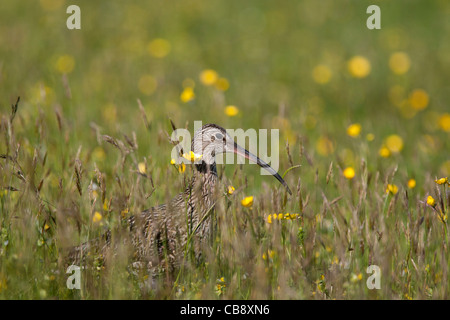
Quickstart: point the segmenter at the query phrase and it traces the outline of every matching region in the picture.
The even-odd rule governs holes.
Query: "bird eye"
[[[223,135],[219,133],[218,133],[215,135],[218,140],[219,138],[219,140],[223,138]]]

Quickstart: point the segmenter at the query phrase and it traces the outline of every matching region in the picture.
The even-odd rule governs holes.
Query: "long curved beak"
[[[253,162],[258,164],[258,165],[266,170],[276,178],[286,189],[289,194],[292,195],[292,193],[286,182],[283,179],[270,165],[261,160],[261,159],[240,146],[235,142],[234,141],[233,149],[232,149],[234,153],[240,155]]]

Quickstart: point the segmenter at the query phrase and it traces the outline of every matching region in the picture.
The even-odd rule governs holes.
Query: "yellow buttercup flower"
[[[386,158],[390,156],[391,154],[391,153],[388,148],[387,148],[383,146],[384,147],[380,148],[379,153],[380,156]]]
[[[375,139],[375,135],[372,133],[368,133],[366,136],[366,140],[370,142],[374,140]]]
[[[171,46],[170,42],[166,40],[161,38],[158,38],[153,40],[149,43],[147,48],[149,53],[153,56],[157,58],[163,58],[169,54],[171,50]]]
[[[429,97],[426,91],[422,89],[416,89],[410,94],[409,101],[411,107],[415,110],[419,111],[424,109],[428,106],[429,102]]]
[[[218,79],[218,75],[216,71],[211,69],[209,69],[202,71],[200,74],[200,80],[204,85],[209,86],[214,85]]]
[[[348,179],[349,180],[353,179],[355,175],[355,170],[351,167],[347,167],[343,172],[344,177]]]
[[[185,87],[180,96],[180,100],[185,103],[186,103],[193,100],[195,98],[195,94],[193,88],[191,87]]]
[[[434,199],[431,195],[427,197],[427,204],[433,207],[437,206],[436,205],[435,199]]]
[[[406,73],[410,68],[411,62],[409,57],[406,53],[402,52],[394,52],[390,57],[389,62],[389,66],[393,73],[400,75]]]
[[[352,274],[350,281],[354,283],[362,280],[363,278],[362,274],[360,273],[358,274]]]
[[[100,222],[101,221],[103,217],[102,217],[101,213],[100,213],[96,211],[94,214],[93,218],[93,222],[96,223]]]
[[[438,185],[449,184],[449,182],[448,177],[443,177],[445,178],[442,178],[435,180],[435,183],[440,184]]]
[[[184,173],[186,169],[186,167],[184,163],[181,163],[178,167],[179,174],[180,173]]]
[[[170,163],[176,167],[179,172],[180,173],[184,173],[186,169],[186,167],[184,163],[180,163],[178,166],[176,163],[177,161],[175,159],[171,159]]]
[[[225,78],[218,78],[216,82],[215,83],[216,88],[219,90],[224,91],[228,90],[229,87],[229,83],[227,79]]]
[[[293,214],[289,213],[284,214],[282,213],[277,214],[275,213],[267,216],[267,221],[270,225],[274,220],[282,221],[283,220],[294,220],[298,218],[299,218],[300,215],[297,213]]]
[[[325,65],[319,65],[315,67],[312,72],[312,76],[314,81],[319,84],[325,84],[329,82],[331,78],[332,74],[330,68]]]
[[[143,174],[147,173],[146,172],[146,166],[144,162],[140,162],[138,165],[138,171]]]
[[[361,125],[358,123],[354,123],[356,124],[351,124],[351,125],[347,127],[347,134],[351,137],[356,137],[360,135],[361,129]]]
[[[241,205],[248,208],[252,206],[253,205],[253,201],[254,197],[252,196],[247,196],[249,197],[245,197],[241,202]]]
[[[398,187],[394,184],[388,184],[386,191],[386,193],[394,195],[398,192]]]
[[[68,74],[72,72],[75,66],[75,62],[74,58],[70,55],[64,55],[60,57],[59,57],[56,63],[56,68],[60,73],[64,74]]]
[[[362,56],[354,56],[349,60],[348,65],[348,69],[351,75],[356,78],[363,78],[367,77],[370,73],[371,69],[371,65],[369,60],[366,58]]]
[[[227,194],[230,195],[234,193],[235,189],[234,187],[230,185],[231,186],[228,186],[227,190]]]
[[[395,153],[396,153],[400,152],[403,148],[403,139],[399,136],[395,134],[393,135],[391,135],[387,138],[385,143],[390,152]]]
[[[450,114],[448,113],[443,113],[439,118],[438,122],[440,129],[446,132],[450,132]]]
[[[226,107],[225,108],[225,114],[230,117],[236,116],[239,112],[239,110],[236,106],[230,105]]]
[[[408,188],[412,189],[416,187],[416,180],[414,179],[409,179],[407,184],[408,186]]]
[[[46,231],[46,230],[50,229],[50,226],[46,223],[44,226],[44,230]]]
[[[189,154],[183,154],[183,158],[184,158],[192,162],[194,162],[200,160],[202,157],[202,155],[198,154],[196,154],[192,151],[191,150]]]
[[[328,138],[325,136],[321,136],[323,137],[320,137],[316,144],[316,148],[318,153],[323,156],[325,156],[329,155],[333,153],[335,149],[334,143]]]

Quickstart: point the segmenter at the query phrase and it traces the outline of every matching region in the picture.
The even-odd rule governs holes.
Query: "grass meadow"
[[[73,3],[63,0],[27,0],[2,2],[0,20],[0,299],[449,299],[448,217],[450,204],[450,139],[450,3],[446,0],[417,1],[267,1],[127,1],[76,1],[81,10],[81,30],[68,30],[66,8]],[[65,257],[69,248],[113,230],[113,236],[122,236],[126,217],[167,201],[183,190],[194,169],[171,164],[170,119],[180,128],[192,130],[194,121],[217,124],[227,129],[279,129],[280,170],[294,194],[290,196],[271,176],[262,176],[256,165],[219,165],[220,194],[214,211],[218,227],[211,244],[205,246],[203,263],[195,264],[188,258],[173,278],[161,273],[154,286],[148,286],[149,274],[131,272],[127,247],[119,247],[116,257],[104,264],[97,256],[82,273],[80,290],[68,290]],[[381,30],[368,30],[366,8],[373,3],[381,7]],[[368,289],[368,266],[380,267],[380,289]],[[253,197],[253,203],[241,203],[245,197]]]

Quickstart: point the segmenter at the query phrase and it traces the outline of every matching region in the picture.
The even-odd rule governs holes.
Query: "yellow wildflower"
[[[146,172],[146,166],[144,162],[140,162],[138,165],[138,171],[143,174],[147,173]]]
[[[362,274],[363,273],[358,273],[360,274],[352,274],[351,278],[351,282],[356,282],[361,281],[363,277]]]
[[[46,231],[46,230],[50,229],[50,226],[46,223],[44,226],[44,230]]]
[[[97,210],[94,214],[93,218],[93,222],[96,223],[100,222],[101,221],[103,217],[102,218],[101,212],[100,214]]]
[[[183,154],[183,158],[185,158],[185,159],[190,161],[193,162],[200,160],[202,157],[202,155],[198,154],[196,154],[192,151],[191,150],[189,154]]]
[[[299,214],[298,213],[294,214],[287,213],[285,214],[281,213],[277,214],[276,213],[268,215],[267,220],[268,223],[271,224],[273,220],[280,220],[278,221],[285,220],[293,220],[298,218],[299,216]]]
[[[363,78],[369,75],[371,70],[371,65],[368,59],[364,57],[360,56],[354,56],[349,60],[348,65],[348,69],[351,75],[356,78]]]
[[[353,179],[355,175],[355,170],[351,167],[347,167],[343,172],[344,177],[348,179],[349,180]]]
[[[436,205],[435,199],[434,199],[431,195],[427,197],[427,204],[433,207],[437,206]]]
[[[252,206],[253,204],[253,196],[249,196],[247,197],[246,197],[241,201],[241,205],[248,208]]]
[[[366,136],[366,140],[369,141],[369,142],[374,140],[375,139],[375,135],[372,133],[368,133]]]
[[[186,167],[184,163],[181,163],[178,167],[179,174],[180,173],[184,173],[186,169]]]
[[[389,150],[392,153],[396,153],[400,152],[403,148],[404,142],[403,144],[403,139],[399,136],[395,134],[391,135],[386,139],[386,146]]]
[[[406,53],[402,52],[394,52],[390,57],[389,62],[389,66],[393,73],[400,75],[406,73],[410,68],[411,62],[409,57]]]
[[[227,79],[225,78],[218,78],[215,84],[215,85],[218,90],[224,91],[228,90],[229,87],[229,83]]]
[[[416,180],[414,179],[409,179],[407,184],[408,186],[408,188],[412,189],[416,187]]]
[[[388,184],[386,191],[386,193],[394,195],[398,192],[398,187],[394,184]]]
[[[233,186],[229,185],[227,189],[227,194],[230,195],[234,193],[235,189]]]
[[[386,158],[390,156],[391,154],[391,153],[388,148],[387,148],[383,146],[384,147],[380,148],[379,153],[380,156]]]
[[[193,88],[191,87],[185,87],[180,96],[180,100],[185,103],[186,103],[193,100],[195,98],[195,94]]]
[[[211,69],[206,69],[200,73],[200,80],[204,85],[209,86],[214,85],[218,79],[218,75],[216,71]]]
[[[170,53],[171,49],[171,45],[169,41],[168,41],[164,39],[158,38],[153,40],[149,43],[147,48],[149,53],[153,56],[157,58],[162,58],[166,56]]]
[[[58,58],[56,64],[56,68],[60,73],[64,74],[68,74],[72,72],[75,66],[75,62],[74,58],[70,55],[63,55]]]
[[[443,113],[439,118],[439,125],[440,129],[446,132],[450,132],[450,114],[448,113]]]
[[[449,182],[448,177],[445,177],[435,180],[435,184],[436,183],[440,185],[445,184],[449,184]]]
[[[356,124],[351,124],[351,125],[347,127],[347,134],[351,137],[356,137],[360,135],[361,129],[361,125],[358,123],[354,123]]]
[[[325,136],[321,136],[323,137],[320,137],[316,144],[316,148],[318,153],[323,156],[325,156],[329,155],[333,153],[335,149],[334,143],[328,138]]]
[[[422,89],[415,89],[411,94],[410,93],[409,102],[412,108],[417,111],[425,109],[428,105],[429,101],[429,97],[427,93],[427,92]]]
[[[268,250],[269,257],[273,259],[274,257],[276,252],[273,250]]]
[[[312,76],[314,81],[319,84],[325,84],[329,82],[331,78],[332,74],[332,73],[329,67],[325,65],[319,65],[315,67],[312,72]]]
[[[236,106],[230,105],[225,107],[225,114],[230,117],[236,116],[239,112],[239,110]]]

